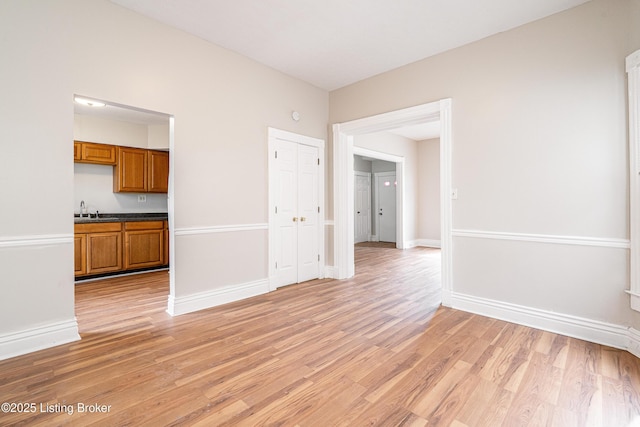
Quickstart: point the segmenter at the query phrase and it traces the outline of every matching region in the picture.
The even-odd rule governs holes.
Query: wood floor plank
[[[627,426],[640,417],[640,362],[630,353],[440,306],[439,250],[422,248],[398,250],[391,245],[366,244],[356,247],[356,277],[342,281],[323,279],[285,287],[268,294],[176,317],[166,314],[169,275],[164,271],[83,283],[76,286],[76,313],[82,340],[0,362],[0,400],[6,402],[31,402],[75,408],[72,416],[62,410],[31,413],[0,412],[0,425],[83,425],[252,426],[260,425],[315,426],[410,426],[443,425],[456,427],[542,425],[567,427],[593,425]],[[111,405],[108,412],[77,412],[77,404]]]

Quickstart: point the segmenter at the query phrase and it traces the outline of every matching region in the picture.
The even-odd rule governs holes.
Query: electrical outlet
[[[138,195],[138,202],[141,203],[146,203],[146,195]]]

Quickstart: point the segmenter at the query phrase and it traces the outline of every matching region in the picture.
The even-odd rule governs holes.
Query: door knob
[[[306,218],[304,217],[300,217],[300,221],[302,222],[306,221]]]
[[[292,220],[293,222],[297,222],[298,218],[297,217],[293,217]]]
[[[379,215],[382,216],[383,214],[384,213],[380,212]]]
[[[360,214],[360,211],[357,211],[357,214]]]

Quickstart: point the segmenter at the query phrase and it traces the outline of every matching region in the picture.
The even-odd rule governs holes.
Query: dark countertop
[[[74,224],[91,223],[125,222],[149,221],[158,220],[168,220],[168,213],[100,213],[97,219],[94,214],[90,214],[94,217],[84,217],[80,218],[78,214],[74,214]]]

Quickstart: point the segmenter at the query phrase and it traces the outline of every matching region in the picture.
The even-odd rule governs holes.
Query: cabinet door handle
[[[293,217],[292,220],[293,222],[297,222],[298,220],[298,218],[297,217]]]
[[[304,217],[300,217],[300,221],[302,222],[306,221],[306,218]]]

